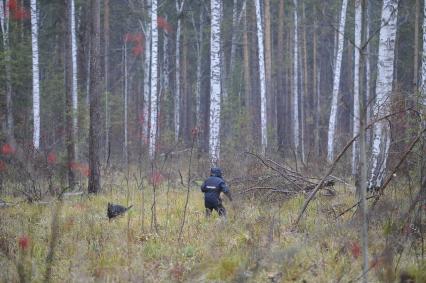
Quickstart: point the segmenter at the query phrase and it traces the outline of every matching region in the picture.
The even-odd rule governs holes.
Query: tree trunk
[[[151,160],[155,160],[156,149],[157,127],[157,112],[158,108],[157,91],[158,65],[158,37],[157,14],[157,0],[152,0],[151,7],[151,39],[152,43],[151,56],[151,73],[150,96],[150,106],[151,104],[150,119],[151,123],[150,128],[149,151],[149,155]]]
[[[71,191],[75,186],[75,177],[72,164],[75,162],[76,153],[75,150],[75,144],[74,109],[73,105],[74,99],[74,77],[75,73],[73,71],[74,64],[73,51],[73,36],[72,38],[73,28],[72,26],[73,22],[72,18],[73,16],[73,0],[67,0],[66,3],[65,19],[66,19],[66,65],[66,116],[67,131],[66,140],[68,168],[68,185]]]
[[[128,166],[128,69],[127,48],[127,44],[125,40],[123,48],[123,63],[124,71],[123,69],[124,77],[123,87],[124,101],[124,138],[123,157],[126,166]]]
[[[33,96],[33,144],[34,148],[38,150],[40,146],[40,97],[39,74],[39,62],[38,39],[38,25],[37,4],[37,0],[31,0],[31,26],[32,48],[32,58]]]
[[[327,151],[328,151],[327,156],[328,161],[332,162],[334,158],[334,149],[336,136],[335,135],[336,128],[337,122],[338,102],[340,83],[341,70],[342,58],[344,43],[344,36],[346,17],[346,12],[347,8],[348,0],[343,0],[342,5],[340,19],[339,29],[338,33],[337,52],[335,58],[334,70],[333,89],[331,106],[330,117],[329,121]]]
[[[14,143],[15,142],[13,130],[14,128],[13,110],[12,97],[12,90],[11,63],[10,49],[9,36],[9,18],[10,20],[9,0],[6,0],[5,3],[1,0],[0,3],[0,25],[2,32],[4,57],[5,72],[5,76],[6,82],[5,81],[6,89],[6,118],[5,116],[6,123],[5,132],[9,143]]]
[[[109,160],[109,157],[111,149],[110,146],[110,122],[109,91],[110,93],[109,84],[109,58],[110,30],[109,13],[110,15],[109,4],[109,0],[104,0],[104,59],[104,67],[105,101],[105,159],[108,164]]]
[[[390,103],[392,92],[394,65],[394,59],[398,3],[396,0],[384,0],[381,19],[382,27],[380,31],[379,48],[377,70],[376,93],[376,100],[374,110],[375,117],[380,117],[389,114],[390,110]],[[369,183],[369,188],[376,188],[382,185],[385,173],[390,143],[390,127],[387,121],[383,120],[374,124],[373,133],[373,142],[370,165],[371,164]]]
[[[144,144],[148,144],[149,136],[149,120],[150,98],[150,81],[151,59],[151,31],[150,24],[147,23],[145,29],[145,39],[144,62],[144,78],[143,91],[144,89],[143,109],[142,126],[143,132],[142,141]]]
[[[285,138],[286,131],[285,122],[285,94],[286,96],[285,87],[285,74],[284,49],[284,19],[285,15],[284,4],[284,0],[280,0],[279,4],[278,27],[277,44],[276,51],[278,70],[278,79],[277,86],[278,84],[278,89],[276,97],[277,125],[277,132],[278,148],[280,152],[284,151],[285,145]]]
[[[181,97],[180,91],[181,93],[181,89],[180,82],[181,84],[180,71],[180,52],[181,22],[182,14],[185,0],[179,1],[181,0],[176,0],[177,24],[176,36],[175,71],[175,86],[174,109],[174,123],[175,139],[176,143],[179,139],[180,125],[180,115]]]
[[[419,23],[420,5],[419,0],[416,0],[415,5],[415,16],[414,37],[414,42],[413,71],[413,92],[416,93],[418,89],[417,85],[418,81],[418,77],[419,51]]]
[[[301,95],[300,104],[301,114],[300,112],[301,120],[301,159],[303,164],[306,164],[306,159],[305,152],[306,144],[310,144],[305,138],[305,133],[307,125],[305,121],[307,120],[307,114],[305,114],[306,104],[307,104],[306,100],[308,97],[308,73],[307,50],[306,27],[307,20],[305,14],[305,5],[303,1],[302,7],[303,27],[302,25],[303,37],[303,45],[302,43],[303,51],[303,71],[302,75],[303,87],[303,92]]]
[[[211,21],[210,44],[210,109],[209,150],[212,165],[218,165],[220,154],[220,123],[221,101],[221,77],[220,54],[220,42],[221,38],[220,23],[220,19],[221,7],[220,0],[211,0]]]
[[[314,148],[315,156],[318,160],[320,153],[320,137],[319,132],[320,134],[319,126],[321,109],[320,104],[320,95],[319,70],[317,67],[317,55],[318,35],[318,31],[317,18],[315,13],[314,19],[313,42],[313,74],[312,72],[313,80],[313,91],[315,95],[315,108],[316,110],[314,116],[315,121],[314,132]]]
[[[294,35],[293,50],[294,48],[293,55],[293,86],[292,84],[293,90],[293,98],[292,102],[293,106],[292,117],[293,137],[293,141],[294,151],[298,157],[299,151],[299,142],[300,138],[299,133],[299,102],[298,104],[299,98],[298,94],[299,68],[299,53],[298,48],[299,44],[298,33],[298,13],[297,9],[298,5],[298,0],[293,0],[294,6]]]
[[[75,159],[78,159],[78,75],[77,56],[76,21],[75,4],[74,0],[71,0],[71,12],[70,17],[71,17],[70,21],[71,29],[71,51],[72,59],[71,57],[72,63],[72,104],[73,122],[72,124],[74,140],[74,145]]]
[[[354,45],[355,45],[354,52],[355,52],[354,57],[354,96],[353,101],[354,105],[353,120],[353,136],[357,136],[360,132],[360,118],[359,114],[360,110],[360,88],[359,83],[360,75],[360,68],[359,64],[360,58],[361,38],[361,29],[362,25],[361,21],[362,15],[362,11],[361,0],[355,0],[355,25],[354,38],[355,36]],[[355,176],[358,170],[359,148],[359,144],[357,140],[355,140],[352,149],[352,175]]]
[[[88,193],[98,193],[100,190],[101,175],[100,177],[100,155],[101,133],[99,125],[101,124],[100,109],[100,104],[101,102],[100,97],[102,92],[101,79],[100,28],[100,0],[90,0],[91,28],[91,48],[90,55],[91,53],[90,94],[90,105],[89,109],[90,115],[89,138],[89,165],[90,171],[88,187]]]
[[[264,43],[264,51],[265,73],[265,95],[267,99],[267,120],[270,128],[275,129],[276,127],[276,103],[272,85],[272,50],[271,25],[271,21],[270,0],[264,0],[264,36],[265,34]]]
[[[267,125],[266,92],[265,66],[264,51],[264,34],[262,26],[262,20],[261,13],[260,0],[255,0],[256,12],[257,33],[258,43],[258,53],[259,71],[260,89],[261,123],[261,148],[262,154],[265,154],[266,149],[267,145]]]
[[[199,30],[197,38],[197,60],[196,83],[196,126],[197,130],[201,130],[202,117],[200,116],[202,115],[201,110],[201,91],[202,69],[202,58],[203,50],[204,20],[204,8],[201,4],[200,11],[199,26]],[[195,22],[194,24],[194,30],[195,28]]]

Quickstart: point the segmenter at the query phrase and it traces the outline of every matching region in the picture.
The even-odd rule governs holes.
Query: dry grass
[[[152,197],[151,187],[147,186],[143,196],[133,183],[123,187],[116,187],[96,196],[85,196],[64,200],[59,212],[58,239],[54,252],[51,280],[55,282],[291,282],[352,282],[360,276],[361,258],[358,251],[359,241],[356,221],[349,212],[335,221],[335,215],[354,203],[354,194],[338,186],[336,198],[319,197],[312,203],[298,228],[294,229],[292,225],[303,202],[302,197],[271,205],[260,204],[254,200],[237,199],[233,204],[225,203],[229,214],[226,220],[218,218],[216,214],[208,220],[204,216],[202,195],[196,187],[192,188],[182,241],[178,243],[178,234],[182,220],[186,189],[176,187],[168,193],[165,183],[158,188],[157,207],[158,233],[150,226]],[[39,282],[45,281],[46,259],[51,239],[51,224],[56,206],[56,202],[46,205],[21,203],[0,211],[0,282],[17,282],[21,275],[32,281]],[[402,271],[408,272],[419,282],[426,282],[425,261],[421,259],[422,252],[419,248],[419,237],[414,233],[401,233],[401,222],[396,221],[408,205],[401,194],[391,194],[382,202],[387,204],[381,215],[371,221],[369,238],[371,263],[375,263],[369,274],[370,282],[384,282],[397,278]],[[134,205],[129,214],[109,222],[106,216],[107,201]],[[19,246],[23,235],[29,238],[28,248]],[[402,255],[395,273],[395,267],[401,250]],[[393,250],[389,255],[385,250]]]

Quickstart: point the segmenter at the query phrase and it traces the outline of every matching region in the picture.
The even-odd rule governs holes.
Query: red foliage
[[[24,235],[22,235],[18,240],[19,248],[24,251],[27,250],[30,244],[30,238],[28,236]]]
[[[152,173],[150,179],[150,183],[155,186],[157,186],[161,184],[164,180],[164,178],[162,174],[158,171],[156,171]]]
[[[139,44],[135,45],[132,49],[132,54],[136,57],[137,57],[142,54],[143,50],[143,48],[141,44]]]
[[[359,244],[357,243],[359,242],[351,242],[350,245],[350,250],[352,255],[356,260],[361,254],[361,249]]]
[[[57,161],[57,157],[55,152],[53,151],[49,153],[47,157],[47,160],[48,164],[53,165],[54,163],[55,165]]]
[[[86,177],[90,176],[90,170],[88,164],[84,163],[72,162],[70,162],[69,166],[72,170],[77,171],[84,176],[86,176]]]
[[[11,13],[12,17],[13,20],[20,21],[25,20],[29,18],[29,12],[23,7],[15,0],[10,0],[8,6]]]
[[[5,155],[9,155],[14,154],[16,150],[15,149],[14,147],[9,144],[4,144],[1,148],[1,153]]]
[[[159,16],[157,19],[157,22],[158,28],[162,29],[169,33],[171,33],[173,31],[172,27],[167,21],[164,17]]]
[[[2,172],[6,170],[6,165],[4,161],[0,160],[0,172]]]

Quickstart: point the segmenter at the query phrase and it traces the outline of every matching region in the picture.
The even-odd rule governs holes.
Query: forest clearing
[[[426,0],[63,0],[0,0],[0,282],[375,282],[426,283]]]

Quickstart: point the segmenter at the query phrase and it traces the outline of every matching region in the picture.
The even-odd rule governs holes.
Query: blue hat
[[[217,167],[213,167],[212,169],[211,167],[210,174],[212,176],[221,177],[222,175],[221,169]]]

